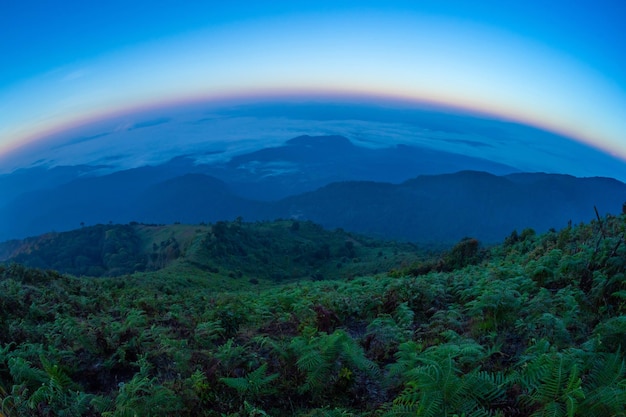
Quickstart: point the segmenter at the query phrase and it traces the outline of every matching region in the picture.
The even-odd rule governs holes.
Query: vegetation
[[[61,233],[56,233],[0,244],[0,259],[40,269],[49,269],[78,276],[119,276],[140,272],[162,276],[211,276],[214,282],[223,282],[230,289],[233,280],[246,276],[249,281],[274,283],[302,279],[333,279],[382,272],[402,262],[415,262],[423,258],[413,244],[385,242],[339,230],[329,231],[312,222],[287,220],[270,222],[244,223],[241,218],[233,222],[218,222],[212,225],[147,225],[134,222],[128,225],[97,225]]]
[[[372,416],[626,416],[626,276],[626,214],[539,235],[530,230],[512,233],[502,245],[483,250],[473,239],[465,239],[447,253],[430,259],[393,257],[394,246],[370,248],[356,237],[351,247],[341,232],[322,232],[310,223],[247,224],[239,222],[217,224],[180,252],[190,254],[160,270],[106,278],[79,278],[48,270],[31,269],[14,263],[0,267],[0,416],[8,416]],[[330,271],[328,260],[341,252],[346,259],[368,259],[358,266],[365,272],[316,278],[310,271]],[[296,235],[305,250],[288,252],[280,248],[288,239],[266,240],[266,236]],[[208,267],[241,272],[231,277],[206,272]],[[287,260],[307,271],[288,275]],[[314,241],[305,234],[314,232],[328,240]],[[281,277],[266,275],[276,269]]]

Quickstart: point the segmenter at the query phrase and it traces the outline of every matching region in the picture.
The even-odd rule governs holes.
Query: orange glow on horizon
[[[209,106],[217,109],[229,106],[266,103],[289,102],[299,103],[312,102],[335,104],[364,104],[374,107],[387,107],[401,109],[430,110],[526,125],[576,140],[626,161],[626,155],[617,154],[613,150],[598,146],[589,133],[570,130],[544,120],[537,120],[531,115],[520,116],[497,111],[482,103],[472,102],[460,103],[449,100],[415,97],[408,94],[387,94],[370,91],[306,89],[260,89],[226,93],[208,94],[172,98],[156,102],[133,103],[123,107],[87,112],[63,120],[59,120],[28,129],[10,143],[0,147],[0,156],[6,156],[18,150],[41,144],[49,140],[78,129],[124,117],[137,117],[150,112],[175,112],[179,109],[187,109],[194,106]]]

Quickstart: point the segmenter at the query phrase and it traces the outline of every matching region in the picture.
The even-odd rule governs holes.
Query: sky
[[[626,160],[626,24],[625,0],[479,1],[444,0],[386,1],[238,1],[86,1],[0,0],[0,156],[69,128],[140,109],[205,100],[257,99],[265,97],[325,95],[393,98],[446,105],[529,124],[569,136]]]

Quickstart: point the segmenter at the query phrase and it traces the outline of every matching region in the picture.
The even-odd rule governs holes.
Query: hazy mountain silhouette
[[[626,196],[626,186],[619,181],[603,178],[582,179],[563,175],[511,173],[513,168],[484,160],[408,146],[373,149],[357,146],[342,136],[313,137],[303,136],[288,141],[282,146],[263,149],[238,156],[225,163],[197,165],[192,157],[178,157],[160,166],[148,166],[96,176],[96,167],[65,167],[47,171],[35,168],[0,177],[0,187],[10,188],[0,209],[0,240],[33,236],[52,231],[72,230],[82,224],[143,222],[148,223],[195,223],[234,219],[241,216],[248,220],[271,220],[277,218],[303,218],[331,227],[341,227],[352,231],[425,242],[453,242],[465,236],[472,236],[487,241],[499,241],[514,229],[532,227],[540,231],[564,226],[570,220],[577,222],[591,220],[596,205],[602,213],[619,211]],[[492,173],[472,171],[441,175],[421,175],[425,173],[442,173],[477,166]],[[37,176],[43,178],[39,185],[30,184]],[[24,192],[18,194],[19,183],[24,185]]]
[[[167,180],[152,186],[138,196],[133,206],[134,213],[132,217],[148,223],[171,223],[175,222],[188,223],[211,222],[222,220],[232,220],[240,216],[247,218],[255,218],[257,213],[266,211],[264,203],[245,199],[234,195],[227,184],[216,178],[200,174],[186,174],[186,175]]]
[[[245,197],[263,200],[276,200],[288,196],[314,190],[329,183],[350,180],[365,180],[398,183],[418,175],[449,173],[467,169],[485,171],[500,175],[515,172],[514,168],[499,163],[452,153],[417,147],[402,145],[378,149],[372,149],[355,145],[343,136],[308,136],[304,135],[287,141],[283,146],[267,148],[235,157],[226,163],[207,167],[202,172],[215,176],[231,184],[234,191]]]
[[[26,192],[57,187],[98,170],[101,167],[95,167],[83,165],[75,166],[59,166],[49,169],[45,167],[41,166],[25,169],[19,169],[10,174],[0,175],[0,202],[7,202]]]
[[[370,182],[347,182],[331,184],[313,192],[288,198],[280,202],[275,210],[277,214],[312,220],[328,227],[341,227],[358,232],[422,242],[453,242],[469,235],[488,242],[500,241],[513,230],[530,227],[540,231],[567,226],[568,221],[577,223],[595,218],[594,205],[601,214],[618,213],[626,196],[626,184],[607,178],[577,178],[565,175],[547,174],[518,174],[498,176],[482,172],[465,171],[459,173],[434,176],[421,176],[398,185]]]

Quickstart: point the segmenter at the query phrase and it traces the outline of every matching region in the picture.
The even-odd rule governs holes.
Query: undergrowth
[[[187,273],[129,275],[115,278],[80,278],[13,264],[0,267],[0,415],[5,416],[434,416],[615,416],[626,414],[626,374],[624,336],[626,332],[626,217],[610,217],[538,236],[530,230],[512,233],[503,244],[484,251],[467,239],[445,255],[429,260],[397,262],[386,270],[366,275],[351,274],[341,279],[303,279],[287,283],[268,280],[265,287],[250,284],[237,291],[218,290],[210,275]],[[206,264],[219,256],[231,256],[229,250],[213,246],[215,239],[203,245]],[[250,263],[241,272],[248,275],[256,264]],[[229,262],[244,262],[235,256]]]

